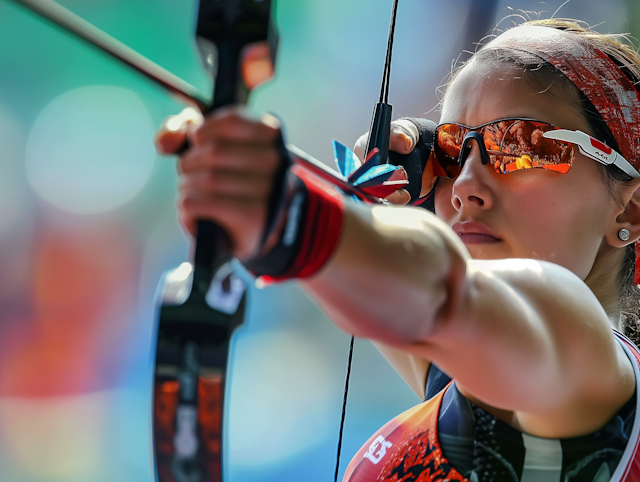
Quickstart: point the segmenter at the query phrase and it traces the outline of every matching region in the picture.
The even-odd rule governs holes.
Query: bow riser
[[[210,221],[198,221],[193,265],[186,264],[166,276],[161,291],[164,295],[160,309],[157,333],[156,367],[154,381],[154,449],[158,482],[220,482],[225,480],[223,459],[226,374],[230,342],[233,331],[244,322],[245,286],[234,274],[231,265],[231,245],[228,235],[219,227]],[[213,103],[206,111],[246,101],[248,90],[241,80],[241,54],[249,45],[269,40],[272,0],[200,0],[197,27],[198,44],[205,53],[205,65],[215,66]],[[186,300],[169,299],[166,293],[189,293]]]

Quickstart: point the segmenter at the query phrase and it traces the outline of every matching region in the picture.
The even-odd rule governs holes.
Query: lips
[[[465,244],[491,244],[500,242],[502,239],[485,225],[477,221],[467,221],[456,223],[451,227]]]

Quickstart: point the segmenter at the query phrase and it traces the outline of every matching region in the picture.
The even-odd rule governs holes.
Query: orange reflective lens
[[[435,153],[439,166],[447,177],[456,177],[463,168],[457,164],[464,138],[469,132],[476,131],[483,137],[485,146],[490,162],[497,173],[504,173],[533,168],[540,168],[562,173],[567,173],[574,161],[574,149],[571,143],[543,137],[544,133],[558,128],[546,123],[525,119],[502,119],[474,128],[458,124],[443,124],[437,127],[436,134]]]

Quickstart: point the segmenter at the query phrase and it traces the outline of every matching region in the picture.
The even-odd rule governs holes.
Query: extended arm
[[[579,278],[558,265],[532,260],[472,260],[455,234],[440,220],[426,211],[410,208],[352,206],[347,207],[343,237],[334,258],[318,276],[304,284],[338,326],[357,335],[393,345],[404,351],[436,363],[457,380],[459,388],[474,401],[491,409],[512,424],[532,434],[548,437],[572,436],[593,431],[605,423],[631,396],[634,386],[631,365],[614,340],[606,314],[593,294]]]
[[[432,360],[456,380],[462,392],[515,426],[537,436],[558,437],[581,435],[601,427],[631,396],[634,390],[632,366],[615,342],[605,312],[585,283],[566,269],[550,263],[528,260],[473,260],[456,234],[437,217],[419,208],[347,205],[344,212],[342,234],[337,250],[320,272],[302,281],[335,322],[345,330],[391,346],[424,360]],[[270,191],[279,156],[275,143],[279,132],[271,119],[253,119],[243,111],[232,110],[213,114],[192,136],[192,147],[180,160],[181,185],[180,210],[184,226],[192,228],[194,219],[211,219],[224,226],[233,238],[236,257],[248,259],[257,251],[265,222]],[[167,153],[174,137],[183,143],[187,129],[165,129],[159,133],[158,144]]]

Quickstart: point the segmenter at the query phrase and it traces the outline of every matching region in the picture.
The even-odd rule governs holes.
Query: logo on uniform
[[[386,454],[387,450],[392,446],[392,443],[384,439],[384,437],[380,435],[372,442],[368,450],[364,455],[364,457],[369,459],[373,464],[378,464]]]

